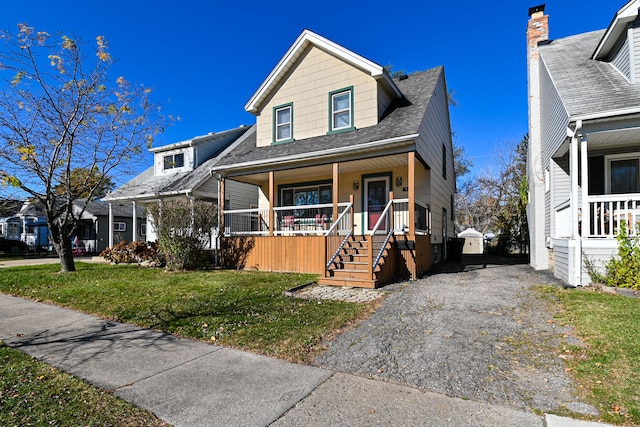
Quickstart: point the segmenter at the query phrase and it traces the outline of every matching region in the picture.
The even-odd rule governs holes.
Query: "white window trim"
[[[177,153],[167,154],[163,155],[162,160],[162,166],[164,171],[169,171],[179,169],[184,167],[186,163],[186,156],[184,152],[175,152]],[[183,157],[183,162],[182,166],[175,166],[175,156],[179,156],[177,155],[182,155]],[[171,167],[166,167],[166,164],[165,159],[169,157],[173,158],[172,159],[171,163]]]
[[[290,141],[293,137],[293,111],[292,104],[288,104],[280,107],[276,107],[274,110],[274,132],[275,130],[274,139],[275,142]],[[280,123],[278,121],[278,113],[284,110],[289,110],[289,121]],[[289,136],[285,138],[278,138],[278,129],[285,126],[289,126]]]
[[[126,232],[127,227],[125,222],[115,222],[114,220],[113,227],[113,231],[116,232]]]
[[[632,153],[628,153],[608,155],[605,156],[605,194],[611,194],[611,161],[627,160],[638,159],[640,164],[640,152],[634,152]],[[639,175],[640,173],[640,166],[639,168]],[[640,175],[639,177],[639,183],[640,181]]]
[[[353,90],[349,88],[331,94],[331,109],[330,113],[331,127],[330,131],[338,131],[347,129],[351,129],[354,127],[353,120],[353,113],[352,109],[353,103]],[[344,94],[348,94],[348,106],[346,109],[334,110],[334,100],[336,97],[346,95]],[[336,126],[336,122],[335,120],[336,114],[343,113],[348,112],[349,121],[348,125],[339,127]]]

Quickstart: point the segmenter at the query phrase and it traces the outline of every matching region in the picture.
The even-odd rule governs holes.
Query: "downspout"
[[[579,229],[579,190],[578,171],[579,159],[578,154],[579,150],[578,143],[582,137],[579,134],[582,127],[582,121],[577,119],[575,129],[567,128],[567,136],[571,137],[570,148],[570,215],[572,222],[571,243],[572,241],[574,246],[572,264],[572,273],[569,279],[569,284],[573,286],[578,286],[581,282],[581,268],[582,264],[581,243],[581,239]]]

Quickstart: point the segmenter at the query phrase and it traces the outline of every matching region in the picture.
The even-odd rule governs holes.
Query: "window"
[[[628,155],[623,155],[607,156],[607,163],[608,169],[607,173],[609,194],[640,193],[640,157],[632,156]]]
[[[326,185],[311,185],[302,187],[288,188],[281,189],[281,206],[299,206],[332,203],[332,184]]]
[[[124,222],[114,222],[114,228],[113,228],[115,232],[125,232],[126,230],[126,223]]]
[[[354,129],[353,122],[353,88],[348,88],[335,91],[330,93],[329,106],[330,113],[329,118],[329,132],[350,130]]]
[[[446,181],[447,177],[447,152],[445,144],[442,144],[442,169],[443,177]]]
[[[140,226],[139,234],[142,236],[146,236],[146,223],[141,223]]]
[[[178,153],[176,154],[175,154],[164,156],[164,170],[183,167],[184,165],[184,153]]]
[[[274,108],[274,133],[273,138],[274,142],[288,142],[293,140],[293,133],[292,129],[293,121],[293,104],[288,104],[280,106]]]

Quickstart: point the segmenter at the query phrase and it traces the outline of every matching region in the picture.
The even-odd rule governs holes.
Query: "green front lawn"
[[[168,426],[152,414],[122,400],[103,390],[97,389],[81,380],[59,371],[20,352],[12,349],[0,342],[0,425],[5,426],[130,426]]]
[[[312,275],[236,271],[172,272],[135,266],[77,263],[78,272],[61,274],[57,264],[49,265],[7,268],[0,271],[0,292],[45,301],[122,322],[130,323],[183,336],[299,362],[309,361],[321,348],[323,339],[371,312],[373,305],[331,301],[314,301],[288,298],[282,295],[283,291],[317,279]]]
[[[563,309],[560,319],[563,323],[572,326],[586,347],[566,347],[561,357],[567,361],[567,369],[578,383],[585,394],[586,399],[600,410],[602,419],[608,423],[640,425],[640,299],[607,294],[588,290],[566,290],[555,287],[543,287],[543,291],[558,298]]]

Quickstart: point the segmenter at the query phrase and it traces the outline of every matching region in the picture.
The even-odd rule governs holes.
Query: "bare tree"
[[[88,202],[96,197],[107,177],[131,173],[128,166],[151,144],[163,121],[158,108],[149,101],[149,89],[109,75],[114,63],[108,50],[107,41],[100,35],[93,46],[66,35],[51,35],[22,23],[15,34],[8,32],[0,32],[0,75],[3,81],[0,91],[0,180],[19,189],[42,207],[46,214],[53,244],[59,256],[63,272],[76,270],[71,251],[71,239]],[[78,168],[92,172],[84,178],[72,181]],[[86,57],[83,48],[93,53]],[[79,195],[85,196],[82,201],[78,200]]]
[[[505,143],[496,149],[493,155],[492,167],[482,172],[477,176],[468,178],[458,185],[458,191],[456,195],[456,218],[457,224],[461,229],[473,227],[484,234],[491,230],[497,231],[501,244],[508,248],[517,247],[521,252],[525,252],[528,245],[528,233],[525,212],[527,191],[526,184],[526,149],[529,137],[525,135],[519,143]]]

